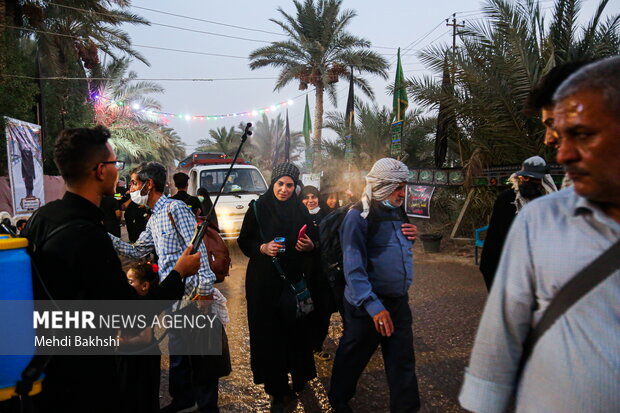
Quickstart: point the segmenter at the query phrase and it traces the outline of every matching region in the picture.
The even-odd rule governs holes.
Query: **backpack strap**
[[[259,220],[258,213],[257,201],[253,200],[249,203],[254,212],[259,231],[260,236],[262,241],[264,241],[265,237]],[[278,274],[283,280],[288,281],[288,280],[282,267],[277,258],[278,257],[271,257],[271,260],[275,267]]]
[[[33,387],[35,381],[37,381],[44,371],[53,355],[45,355],[35,354],[21,374],[20,380],[16,381],[15,392],[18,396],[22,407],[29,406],[29,394]],[[79,219],[67,222],[55,228],[46,235],[41,242],[33,243],[32,252],[40,250],[46,242],[64,230],[77,224],[89,224],[92,222],[85,219]],[[43,280],[33,257],[31,255],[31,266],[42,288],[50,301],[55,302]],[[29,222],[32,223],[38,215],[38,211],[34,213]]]
[[[399,215],[399,219],[393,216],[389,216],[377,217],[376,214],[373,214],[373,209],[371,208],[367,217],[368,227],[367,235],[367,239],[375,235],[375,234],[378,229],[380,222],[401,221],[407,223],[408,223],[408,217],[402,207],[398,207],[400,208],[396,208]],[[351,209],[356,209],[362,212],[362,205],[361,200],[350,206]]]
[[[168,206],[168,210],[167,211],[168,217],[175,231],[182,242],[180,243],[182,244],[186,243],[176,224],[174,220],[173,216],[171,212],[172,202],[170,202]]]
[[[573,306],[577,302],[620,268],[620,240],[619,240],[598,257],[563,286],[553,298],[536,327],[529,332],[523,347],[523,352],[520,363],[520,372],[522,371],[540,338],[551,328],[553,324]]]

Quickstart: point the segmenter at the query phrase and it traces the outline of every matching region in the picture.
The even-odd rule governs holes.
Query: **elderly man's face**
[[[402,182],[404,183],[399,184],[397,188],[389,195],[388,199],[393,206],[400,207],[404,203],[405,197],[405,193],[406,183]]]
[[[559,143],[557,157],[557,161],[565,165],[569,176],[574,182],[575,191],[580,195],[594,201],[605,203],[620,204],[620,130],[620,118],[607,105],[601,94],[594,91],[581,91],[564,99],[556,104],[554,112],[554,124],[559,136]]]

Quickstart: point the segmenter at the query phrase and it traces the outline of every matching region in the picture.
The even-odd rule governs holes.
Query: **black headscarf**
[[[298,233],[302,226],[308,222],[308,214],[306,208],[299,201],[295,192],[287,201],[281,201],[276,198],[273,192],[273,183],[269,188],[267,192],[261,195],[257,201],[258,217],[265,239],[265,242],[271,241],[276,237],[286,236],[287,246],[289,241],[293,242],[292,246],[294,247]]]
[[[322,210],[323,208],[326,214],[331,212],[338,208],[339,208],[339,197],[338,192],[324,192],[320,198]],[[328,198],[332,195],[336,195],[337,202],[335,208],[330,208],[327,204],[327,202]]]
[[[319,199],[320,195],[319,191],[315,186],[309,185],[303,188],[300,194],[300,198],[303,200],[308,194],[314,194]]]
[[[272,174],[271,184],[267,191],[257,199],[258,220],[262,229],[265,242],[271,241],[276,237],[286,237],[286,248],[294,248],[299,231],[303,225],[309,223],[309,215],[306,208],[299,200],[295,191],[287,201],[279,201],[274,194],[274,186],[278,179],[284,176],[288,176],[293,180],[295,185],[299,185],[299,170],[295,165],[288,163],[283,163],[275,167]]]
[[[299,232],[303,225],[308,225],[308,234],[311,238],[316,239],[312,221],[306,208],[299,200],[294,190],[289,200],[279,201],[274,194],[274,185],[281,176],[290,176],[297,185],[298,183],[298,169],[292,165],[297,171],[297,176],[291,168],[284,173],[277,176],[275,167],[272,179],[272,183],[268,189],[256,202],[258,213],[257,219],[262,230],[263,242],[268,242],[277,237],[285,237],[286,252],[278,255],[278,260],[284,269],[286,275],[291,282],[299,279],[304,271],[304,257],[295,248]]]

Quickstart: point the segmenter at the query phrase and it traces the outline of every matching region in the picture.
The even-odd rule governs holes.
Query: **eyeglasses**
[[[104,164],[114,164],[115,167],[119,170],[123,170],[125,165],[125,162],[123,161],[116,160],[114,161],[104,161],[99,163]]]

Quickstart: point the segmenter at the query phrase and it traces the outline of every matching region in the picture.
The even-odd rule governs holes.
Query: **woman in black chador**
[[[315,247],[312,253],[312,268],[308,277],[308,287],[312,296],[313,302],[315,307],[315,311],[309,315],[309,322],[311,334],[311,343],[313,348],[314,356],[319,360],[326,361],[331,359],[331,355],[327,352],[323,350],[323,343],[327,337],[331,318],[331,314],[337,311],[337,307],[334,295],[327,278],[323,271],[321,260],[321,246],[315,242]],[[321,221],[328,213],[324,204],[320,201],[321,197],[319,191],[316,187],[308,185],[303,188],[300,194],[300,198],[303,205],[307,208],[316,229]]]
[[[307,382],[316,377],[316,373],[306,317],[297,318],[292,322],[284,318],[278,305],[283,289],[291,287],[280,276],[272,260],[275,255],[287,279],[292,285],[301,280],[310,268],[311,251],[315,248],[312,239],[317,239],[316,231],[306,209],[299,201],[295,193],[295,188],[298,183],[299,171],[293,164],[283,163],[274,168],[270,188],[248,210],[245,216],[238,242],[243,253],[250,258],[247,268],[246,281],[246,293],[250,338],[251,364],[255,384],[264,384],[266,393],[272,396],[271,412],[285,411],[294,399],[294,393],[302,390]],[[299,230],[307,224],[307,235],[298,238]],[[278,237],[285,237],[284,243],[273,242]],[[289,372],[292,379],[293,388],[289,387]]]

